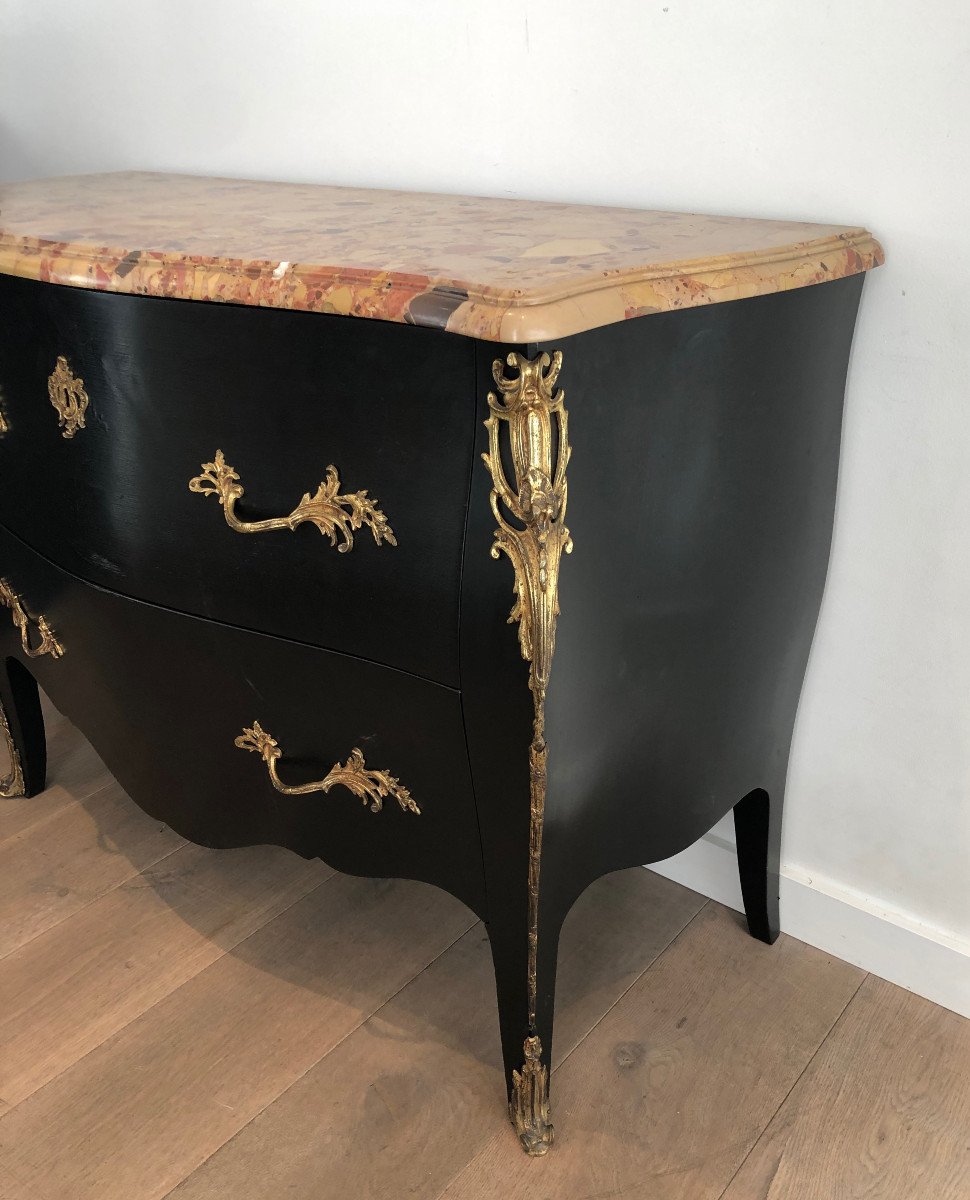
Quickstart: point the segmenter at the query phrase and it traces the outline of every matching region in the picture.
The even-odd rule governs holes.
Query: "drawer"
[[[26,656],[10,609],[0,608],[0,655],[19,658],[61,711],[83,731],[117,779],[139,805],[192,841],[211,846],[279,844],[353,874],[420,879],[446,888],[481,915],[484,907],[480,842],[465,747],[459,694],[393,669],[282,639],[236,629],[125,598],[80,581],[45,561],[7,532],[0,529],[0,574],[28,614],[28,643],[35,652],[42,645],[41,620],[57,652]],[[285,789],[324,783],[325,789],[292,794],[276,790],[260,746],[260,729],[276,742],[275,776]]]
[[[5,277],[0,280],[0,375],[6,430],[0,438],[0,521],[53,561],[88,581],[164,606],[385,663],[452,686],[457,685],[457,638],[460,559],[474,429],[474,342],[434,330],[326,315],[98,293]],[[81,428],[61,423],[47,386],[59,357],[67,360],[59,379],[80,378],[88,400]],[[223,504],[203,470],[220,452],[242,495]]]

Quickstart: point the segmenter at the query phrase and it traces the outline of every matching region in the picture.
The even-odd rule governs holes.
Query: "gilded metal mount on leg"
[[[26,792],[25,784],[20,756],[12,735],[4,709],[0,704],[0,734],[5,742],[9,754],[10,766],[7,775],[0,779],[0,798],[10,798],[23,797]]]
[[[509,1106],[511,1119],[524,1150],[531,1156],[541,1156],[547,1152],[554,1140],[554,1128],[549,1118],[549,1092],[547,1067],[541,1062],[542,1046],[538,1036],[530,1036],[524,1042],[524,1063],[521,1069],[513,1072],[513,1090]]]
[[[567,499],[566,470],[571,452],[568,440],[568,421],[563,391],[553,393],[563,359],[558,351],[529,360],[512,351],[506,361],[517,373],[507,379],[501,359],[493,362],[493,376],[500,395],[489,393],[489,450],[483,457],[494,483],[489,500],[498,525],[491,553],[497,559],[503,551],[513,564],[515,600],[508,622],[518,623],[521,654],[529,663],[529,685],[534,701],[533,739],[530,748],[530,833],[528,879],[528,1035],[523,1044],[523,1067],[514,1073],[510,1115],[524,1149],[531,1155],[545,1154],[553,1140],[553,1127],[549,1120],[548,1070],[541,1061],[542,1047],[536,1029],[539,884],[547,777],[547,748],[544,735],[544,706],[555,645],[560,559],[572,551],[572,541],[564,522]],[[500,432],[503,421],[508,426],[515,487],[508,481],[501,457]]]

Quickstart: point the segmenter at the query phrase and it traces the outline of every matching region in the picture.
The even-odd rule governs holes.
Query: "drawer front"
[[[138,599],[386,663],[452,686],[457,685],[457,634],[460,561],[474,422],[474,342],[438,331],[340,317],[97,293],[4,277],[0,282],[0,376],[5,430],[0,437],[0,520],[52,560],[81,577]]]
[[[122,597],[77,580],[48,563],[7,532],[0,529],[0,574],[27,616],[26,644],[9,608],[0,607],[0,655],[17,658],[88,739],[135,802],[194,842],[215,846],[279,844],[353,874],[420,879],[446,888],[480,914],[483,910],[481,851],[457,693],[405,673],[282,639],[231,628]],[[58,648],[31,656],[41,645],[40,620]]]

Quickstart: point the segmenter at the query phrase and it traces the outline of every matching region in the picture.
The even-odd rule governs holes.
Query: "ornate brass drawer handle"
[[[376,544],[387,543],[397,545],[396,539],[385,515],[368,495],[366,490],[340,495],[340,478],[334,465],[327,466],[325,480],[321,482],[315,494],[305,493],[297,506],[288,516],[256,521],[241,521],[235,515],[235,505],[245,494],[234,469],[226,463],[221,450],[217,450],[214,462],[202,464],[202,474],[189,481],[189,490],[205,495],[217,495],[223,508],[227,524],[240,533],[253,533],[286,529],[292,531],[303,522],[312,522],[342,554],[353,549],[353,531],[366,526],[371,530]],[[343,539],[338,546],[338,532]]]
[[[58,356],[54,369],[48,379],[48,390],[50,401],[58,414],[58,422],[64,438],[73,438],[78,430],[85,427],[85,413],[89,403],[89,398],[82,378],[74,376],[66,357]]]
[[[374,812],[380,812],[386,797],[394,797],[404,811],[419,814],[421,810],[406,787],[387,771],[366,769],[363,753],[354,747],[345,765],[336,763],[324,779],[298,786],[286,786],[279,778],[276,765],[283,753],[278,744],[256,721],[252,728],[245,728],[242,734],[233,741],[237,747],[260,754],[267,766],[269,777],[276,790],[287,795],[298,795],[320,791],[327,793],[335,784],[346,787]]]
[[[5,579],[0,579],[0,602],[10,609],[13,623],[20,631],[23,650],[28,657],[35,658],[49,654],[55,659],[63,656],[64,650],[57,640],[42,614],[33,619],[27,612],[21,599]],[[40,639],[36,648],[30,646],[30,627],[35,624]]]

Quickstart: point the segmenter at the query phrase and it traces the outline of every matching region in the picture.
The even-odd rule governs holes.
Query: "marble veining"
[[[863,228],[554,203],[128,172],[68,177],[0,185],[0,273],[104,291],[332,313],[428,326],[492,341],[544,341],[642,315],[782,291],[856,274],[884,261],[879,243]]]

